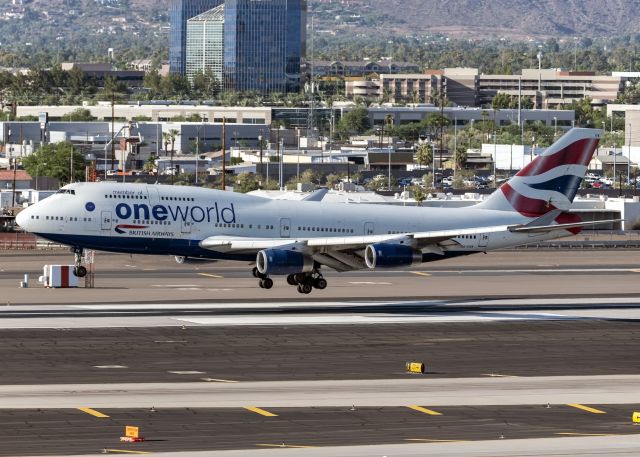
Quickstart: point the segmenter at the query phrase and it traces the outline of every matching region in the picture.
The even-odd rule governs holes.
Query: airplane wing
[[[487,226],[459,229],[396,234],[302,238],[253,238],[221,235],[209,237],[200,242],[201,248],[224,252],[253,253],[266,249],[276,249],[295,250],[312,256],[314,260],[338,271],[345,271],[365,268],[364,251],[368,245],[379,243],[404,244],[420,251],[443,255],[447,249],[460,244],[457,239],[466,235],[486,235],[509,232],[522,233],[542,233],[565,230],[619,221],[615,220],[581,222],[562,224],[548,224],[550,217],[543,216],[525,225],[511,225]]]

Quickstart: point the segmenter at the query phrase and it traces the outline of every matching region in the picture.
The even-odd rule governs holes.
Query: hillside
[[[438,34],[471,39],[494,38],[520,39],[556,37],[612,37],[640,33],[640,0],[501,0],[309,0],[310,9],[313,13],[316,31],[325,35],[372,37],[384,40],[394,35],[424,36]],[[168,9],[170,0],[17,0],[0,4],[0,66],[49,64],[53,60],[95,60],[106,59],[108,48],[115,48],[116,59],[122,62],[141,57],[168,58]]]
[[[640,33],[640,3],[636,0],[531,0],[318,0],[312,0],[313,8],[321,13],[322,23],[328,27],[342,26],[348,28],[363,29],[373,25],[372,19],[378,19],[377,27],[383,26],[386,30],[417,35],[438,33],[469,38],[492,37],[524,38],[531,37],[600,37]]]

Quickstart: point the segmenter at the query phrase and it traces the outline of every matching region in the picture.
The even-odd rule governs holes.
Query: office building
[[[227,0],[225,4],[224,35],[224,89],[236,91],[256,91],[263,94],[277,92],[285,93],[299,92],[302,80],[301,63],[306,54],[306,22],[307,0]]]
[[[224,37],[224,4],[188,20],[187,25],[186,66],[186,75],[191,82],[196,75],[200,73],[210,72],[215,79],[222,85],[223,79],[224,57],[223,49]]]
[[[185,74],[186,70],[186,52],[187,30],[187,20],[222,4],[224,0],[172,0],[170,6],[169,12],[170,22],[170,47],[169,51],[170,69],[171,73]]]
[[[536,108],[544,108],[569,105],[585,98],[590,98],[593,106],[602,106],[615,100],[623,89],[624,79],[620,76],[597,75],[593,72],[574,72],[551,69],[523,69],[521,75],[479,75],[478,96],[480,105],[491,103],[493,97],[499,93],[504,93],[515,97],[519,94],[533,100]]]

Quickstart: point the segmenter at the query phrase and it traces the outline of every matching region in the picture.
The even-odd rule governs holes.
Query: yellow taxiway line
[[[299,449],[306,448],[313,448],[313,446],[292,445],[287,445],[283,443],[284,444],[256,444],[256,446],[264,447],[281,448],[301,448]]]
[[[247,410],[267,417],[277,417],[277,414],[272,413],[263,409],[253,406],[251,407],[243,407]]]
[[[81,407],[83,408],[76,408],[79,410],[86,413],[98,418],[108,418],[109,416],[102,413],[91,408],[85,407]]]
[[[598,409],[589,407],[581,404],[570,404],[566,405],[568,406],[586,411],[591,413],[598,414],[606,414],[606,412]]]
[[[205,273],[197,273],[201,276],[203,276],[217,279],[221,279],[224,277],[222,276],[213,274]]]
[[[428,273],[423,272],[413,271],[411,273],[415,275],[429,277],[433,275]]]
[[[411,405],[406,407],[414,410],[420,412],[430,415],[437,416],[442,415],[442,413],[432,410],[419,406],[415,405]]]
[[[114,449],[104,449],[105,454],[106,453],[114,453],[131,454],[135,454],[139,455],[144,454],[151,454],[151,452],[143,451],[124,450]]]

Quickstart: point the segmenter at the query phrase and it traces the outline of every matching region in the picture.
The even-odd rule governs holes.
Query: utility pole
[[[112,90],[111,107],[111,170],[114,170],[115,154],[115,110],[114,106],[115,104],[115,94]]]
[[[444,76],[440,76],[440,117],[441,115],[440,122],[440,141],[439,164],[439,168],[442,168],[443,141],[444,119],[444,95],[443,90]],[[443,177],[441,173],[440,189],[444,188],[443,187],[442,180]],[[435,173],[434,178],[435,180]]]
[[[221,184],[223,192],[226,190],[226,116],[223,116],[222,131],[222,179]]]
[[[260,156],[260,173],[261,179],[264,179],[263,160],[263,139],[262,135],[259,135],[258,138]],[[266,185],[266,180],[265,183]]]

